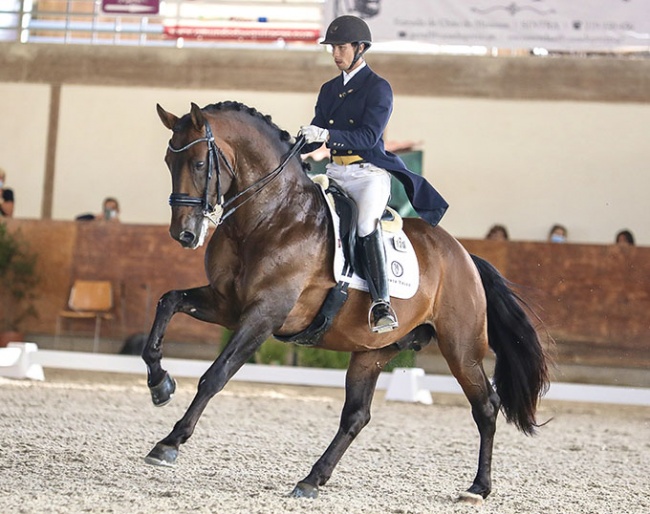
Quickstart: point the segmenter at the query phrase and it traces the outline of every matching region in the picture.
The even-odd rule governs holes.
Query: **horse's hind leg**
[[[482,361],[487,350],[487,341],[485,336],[471,338],[451,339],[458,343],[452,346],[446,343],[447,338],[440,338],[439,343],[440,350],[447,361],[451,371],[459,383],[470,403],[473,418],[477,426],[480,437],[479,459],[477,473],[471,487],[464,493],[460,494],[460,500],[470,503],[479,503],[491,493],[491,465],[497,415],[500,407],[500,399],[492,387],[483,367]],[[468,340],[474,341],[473,345],[465,345],[460,342]]]
[[[161,366],[162,352],[162,343],[166,329],[173,315],[178,312],[182,312],[201,320],[216,323],[214,308],[215,302],[211,289],[207,286],[186,290],[177,290],[168,292],[162,296],[158,303],[154,322],[141,356],[147,365],[148,381],[153,403],[157,406],[162,406],[169,402],[175,391],[175,382],[167,372]]]
[[[370,420],[370,409],[378,377],[385,364],[398,354],[400,350],[397,346],[393,345],[382,349],[366,352],[353,353],[351,359],[346,376],[346,397],[340,420],[339,430],[327,449],[314,465],[308,476],[296,485],[291,495],[295,497],[303,497],[314,498],[318,497],[318,487],[325,484],[329,479],[334,469],[352,442]]]

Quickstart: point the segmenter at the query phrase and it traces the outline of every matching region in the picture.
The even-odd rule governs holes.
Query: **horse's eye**
[[[195,171],[201,171],[203,170],[205,166],[205,162],[203,161],[196,161],[193,166]]]

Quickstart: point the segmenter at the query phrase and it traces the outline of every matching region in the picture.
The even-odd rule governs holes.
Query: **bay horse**
[[[175,391],[175,382],[161,365],[164,332],[173,314],[180,313],[233,330],[229,342],[200,379],[194,400],[169,434],[157,443],[144,460],[151,465],[174,466],[180,445],[188,440],[208,403],[267,339],[301,333],[313,320],[335,282],[333,271],[334,234],[322,191],[308,176],[299,155],[300,144],[259,111],[237,102],[222,102],[201,108],[192,102],[190,112],[179,118],[156,105],[162,124],[172,131],[165,158],[172,180],[170,235],[184,247],[194,249],[206,240],[210,218],[217,224],[205,252],[206,286],[166,292],[159,300],[153,325],[142,355],[147,366],[148,384],[155,406],[167,404]],[[472,484],[459,499],[478,504],[491,493],[491,462],[498,411],[525,434],[533,434],[538,426],[535,417],[538,400],[548,388],[548,359],[529,314],[510,284],[490,263],[470,254],[440,226],[433,227],[419,218],[404,219],[404,230],[412,242],[419,262],[420,284],[412,299],[392,299],[401,324],[392,332],[374,335],[366,324],[370,295],[353,289],[318,344],[319,348],[352,353],[345,381],[345,399],[337,434],[306,477],[296,484],[291,496],[315,498],[329,479],[337,463],[371,417],[371,404],[380,371],[403,349],[419,349],[435,341],[468,400],[480,437],[478,468]],[[492,387],[482,362],[490,347],[497,355]]]

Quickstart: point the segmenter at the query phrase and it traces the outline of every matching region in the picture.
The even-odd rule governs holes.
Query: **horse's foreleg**
[[[148,464],[170,466],[175,463],[180,445],[187,441],[191,436],[200,417],[211,398],[215,396],[241,367],[271,334],[272,330],[268,319],[262,319],[255,323],[246,323],[234,333],[229,342],[220,355],[199,380],[197,393],[184,415],[175,425],[169,435],[157,443],[145,459]]]
[[[341,417],[338,431],[330,445],[312,468],[308,476],[296,485],[291,495],[295,497],[303,497],[314,498],[318,497],[318,487],[325,484],[329,479],[334,469],[350,445],[363,428],[369,423],[371,417],[370,410],[378,376],[385,365],[400,352],[395,345],[378,350],[363,352],[353,353],[346,376],[346,397]]]
[[[170,291],[163,295],[158,302],[155,318],[146,344],[142,353],[142,357],[147,366],[148,380],[148,385],[150,389],[153,403],[157,406],[162,406],[169,402],[175,390],[175,384],[173,380],[161,365],[162,353],[162,344],[165,332],[170,321],[174,314],[181,312],[205,321],[216,323],[214,298],[211,289],[207,286],[193,289]]]

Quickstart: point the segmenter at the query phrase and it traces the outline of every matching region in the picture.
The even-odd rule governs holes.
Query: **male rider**
[[[372,71],[363,57],[372,44],[371,32],[366,22],[356,16],[346,15],[335,19],[329,26],[322,44],[331,44],[334,63],[342,73],[322,86],[317,101],[314,118],[309,126],[302,127],[300,132],[306,139],[305,153],[313,151],[324,142],[330,150],[331,161],[327,166],[326,174],[338,183],[358,205],[357,230],[366,278],[372,299],[369,315],[370,330],[378,333],[390,331],[398,326],[397,316],[390,304],[385,252],[379,221],[389,200],[392,175],[402,182],[411,203],[420,216],[434,226],[439,222],[448,207],[447,203],[425,179],[409,170],[398,156],[385,151],[383,135],[392,111],[393,97],[391,86],[387,81]]]

